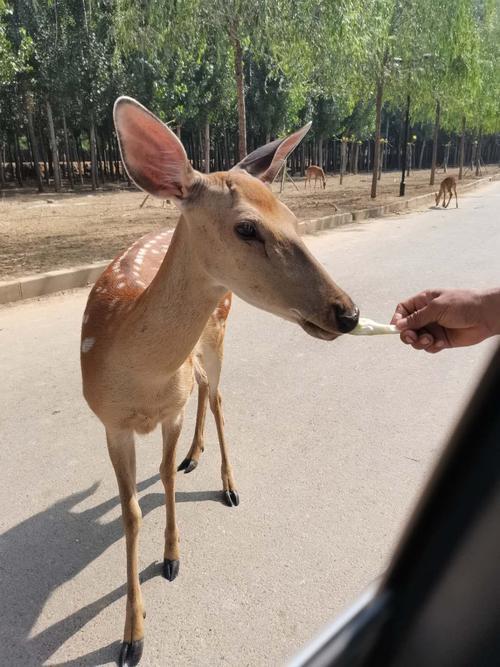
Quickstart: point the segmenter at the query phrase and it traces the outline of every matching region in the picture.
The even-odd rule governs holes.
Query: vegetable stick
[[[399,334],[400,332],[395,325],[386,324],[382,324],[368,318],[359,318],[358,325],[349,333],[353,335],[372,335],[395,334]]]

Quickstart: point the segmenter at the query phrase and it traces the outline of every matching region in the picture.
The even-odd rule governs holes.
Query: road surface
[[[178,476],[177,498],[181,545],[181,571],[174,584],[159,577],[163,546],[164,514],[162,488],[157,475],[160,458],[160,434],[138,438],[138,477],[143,518],[140,541],[140,566],[147,612],[144,666],[280,666],[381,572],[431,468],[491,352],[493,343],[432,356],[412,351],[393,337],[345,337],[331,344],[309,338],[301,329],[237,301],[230,316],[222,386],[229,444],[242,504],[233,510],[220,503],[219,452],[211,419],[205,455],[194,473]],[[0,664],[13,666],[114,664],[124,621],[125,552],[115,480],[107,455],[102,427],[81,398],[79,370],[79,328],[87,293],[86,289],[0,309],[0,431],[3,437],[0,452]],[[306,239],[309,246],[368,317],[387,322],[397,301],[420,289],[435,286],[485,286],[499,284],[500,188],[499,182],[460,199],[460,209],[432,210],[355,225]],[[192,400],[178,451],[179,461],[187,451],[193,428],[194,404]]]

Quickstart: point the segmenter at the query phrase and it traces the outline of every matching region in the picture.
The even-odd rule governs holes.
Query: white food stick
[[[382,324],[368,318],[359,318],[358,325],[349,333],[353,335],[372,335],[395,334],[399,334],[400,332],[395,325],[386,324]]]

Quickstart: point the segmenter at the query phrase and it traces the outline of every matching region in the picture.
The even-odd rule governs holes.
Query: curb
[[[17,301],[41,296],[69,289],[83,287],[93,283],[107,266],[111,260],[80,266],[69,269],[63,269],[21,278],[11,281],[0,281],[0,304],[4,304]],[[365,220],[383,217],[387,215],[418,208],[434,201],[435,193],[428,193],[413,198],[350,212],[336,214],[299,222],[296,227],[300,235],[313,234],[355,222],[361,222]],[[500,180],[500,173],[461,186],[461,191],[473,189],[490,182]]]

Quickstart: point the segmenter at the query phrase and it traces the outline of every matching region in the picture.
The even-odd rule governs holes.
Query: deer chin
[[[302,315],[297,309],[294,308],[290,310],[291,317],[286,318],[300,325],[303,330],[311,336],[323,340],[331,341],[342,335],[338,332],[324,329],[311,321],[306,319]]]
[[[305,332],[311,336],[323,340],[330,341],[334,340],[342,334],[323,329],[310,321],[306,320],[302,320],[298,322]]]

